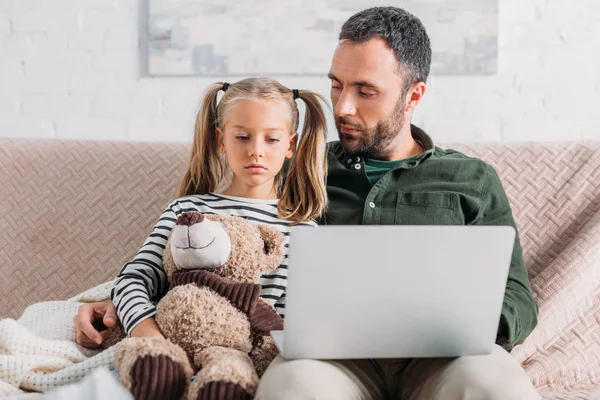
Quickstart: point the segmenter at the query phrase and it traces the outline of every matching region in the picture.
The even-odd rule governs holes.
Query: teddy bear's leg
[[[249,356],[241,351],[229,348],[214,346],[197,353],[194,359],[196,365],[200,370],[190,388],[188,400],[205,400],[228,399],[243,400],[252,399],[258,385],[259,379]]]
[[[184,350],[162,337],[146,337],[142,338],[127,338],[120,342],[115,349],[115,365],[121,376],[122,383],[133,395],[136,400],[146,400],[161,399],[176,400],[183,399],[188,388],[193,372],[188,358]]]

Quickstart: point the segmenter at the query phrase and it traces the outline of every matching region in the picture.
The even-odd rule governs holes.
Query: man
[[[392,224],[515,225],[510,207],[500,181],[494,170],[480,160],[469,158],[459,153],[434,147],[431,138],[418,128],[410,125],[412,113],[425,94],[431,59],[430,41],[420,20],[403,10],[393,7],[375,7],[354,15],[343,25],[330,70],[331,96],[340,140],[330,144],[328,181],[329,207],[323,224]],[[539,397],[522,369],[507,351],[524,340],[536,325],[538,308],[532,296],[522,256],[522,247],[516,238],[497,339],[498,345],[490,356],[465,357],[453,360],[349,360],[334,362],[311,360],[286,361],[278,357],[264,375],[256,395],[256,399],[375,399],[384,398],[407,399],[534,399]]]
[[[394,224],[515,225],[510,207],[501,183],[494,170],[482,161],[464,156],[460,153],[435,147],[430,137],[410,122],[414,110],[425,94],[431,59],[430,41],[421,22],[406,11],[393,7],[376,7],[355,14],[343,25],[329,75],[332,83],[331,94],[340,141],[329,144],[329,167],[328,180],[329,208],[322,224]],[[491,355],[450,359],[376,360],[354,360],[332,361],[304,360],[286,361],[280,356],[273,362],[263,377],[256,394],[256,399],[445,399],[535,399],[540,398],[522,368],[508,353],[514,345],[522,342],[536,325],[538,308],[532,296],[522,255],[522,247],[516,237],[497,338],[498,343]],[[105,324],[113,326],[115,315],[111,302],[83,305],[75,320],[78,341],[89,344],[100,337],[89,322],[105,315]]]

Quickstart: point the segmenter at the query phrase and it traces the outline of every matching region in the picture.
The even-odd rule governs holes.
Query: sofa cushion
[[[600,142],[579,142],[575,143],[540,143],[459,145],[452,146],[468,155],[479,157],[493,166],[500,175],[511,204],[520,235],[533,292],[540,307],[539,324],[524,344],[513,349],[512,355],[520,361],[536,386],[541,390],[582,389],[600,387]]]
[[[134,256],[168,203],[177,197],[177,191],[189,154],[189,144],[180,143],[106,142],[26,139],[0,139],[0,266],[0,317],[18,317],[26,305],[43,300],[64,299],[102,282],[114,278],[123,264]]]

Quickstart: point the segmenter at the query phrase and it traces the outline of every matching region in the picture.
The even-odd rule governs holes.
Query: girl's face
[[[283,105],[273,100],[262,99],[243,100],[232,105],[227,114],[224,126],[217,129],[219,150],[221,154],[226,154],[228,162],[234,174],[233,179],[236,185],[242,184],[248,188],[269,185],[272,189],[275,176],[279,173],[286,158],[291,158],[296,149],[298,134],[291,131],[291,118],[290,114]]]

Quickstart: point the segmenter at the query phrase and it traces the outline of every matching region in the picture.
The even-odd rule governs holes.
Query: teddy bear
[[[285,240],[283,234],[271,226],[252,223],[240,217],[203,214],[195,211],[180,214],[169,237],[163,256],[163,265],[171,285],[170,289],[158,303],[155,318],[164,337],[127,338],[119,342],[115,350],[115,363],[125,387],[138,399],[252,399],[258,384],[259,378],[278,353],[269,331],[283,329],[283,320],[272,306],[259,296],[261,287],[257,282],[262,273],[275,269],[283,261]]]

